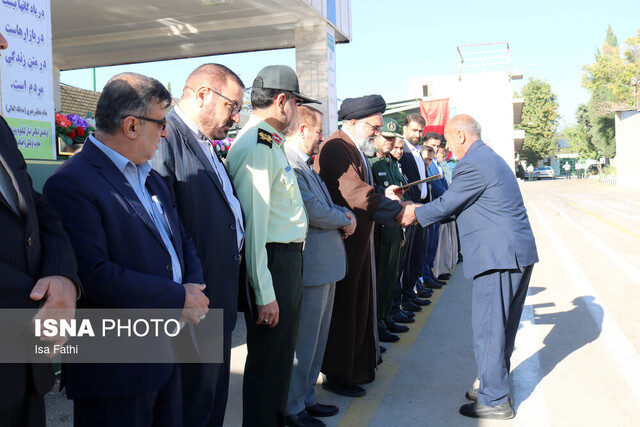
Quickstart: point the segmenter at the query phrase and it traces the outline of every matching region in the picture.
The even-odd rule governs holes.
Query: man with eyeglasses
[[[237,319],[239,289],[243,289],[242,295],[246,295],[246,278],[244,262],[244,221],[243,212],[231,179],[215,147],[215,141],[224,139],[231,127],[239,121],[239,113],[243,104],[244,84],[234,72],[223,65],[209,63],[197,67],[188,77],[180,101],[167,116],[168,125],[166,137],[162,138],[151,164],[164,178],[173,196],[187,233],[192,237],[202,264],[206,287],[205,292],[210,302],[210,308],[223,309],[223,364],[185,364],[181,365],[183,392],[183,417],[185,426],[222,426],[227,405],[230,372],[231,338]],[[207,318],[194,328],[200,352],[212,352],[218,344],[212,332],[212,318]]]
[[[374,140],[383,126],[382,114],[387,106],[381,95],[371,95],[358,98],[346,98],[337,112],[343,126],[322,145],[313,167],[324,181],[335,204],[349,209],[356,215],[357,225],[355,233],[345,241],[349,269],[345,278],[337,283],[329,335],[322,370],[326,377],[323,387],[331,392],[352,397],[363,396],[367,391],[359,385],[372,382],[375,377],[375,369],[380,360],[377,329],[375,268],[372,233],[374,221],[386,225],[394,226],[394,212],[401,212],[403,208],[396,193],[398,186],[392,185],[385,189],[376,185],[367,157],[375,154]]]
[[[292,370],[302,295],[302,251],[308,228],[308,220],[294,171],[287,161],[284,149],[284,133],[296,116],[298,104],[318,102],[300,93],[297,75],[289,66],[274,65],[263,68],[253,81],[251,96],[253,114],[232,145],[227,157],[227,164],[246,214],[246,254],[247,272],[251,288],[253,310],[244,312],[247,329],[247,353],[243,382],[243,426],[284,426],[289,383]]]
[[[205,294],[201,266],[191,239],[187,237],[167,187],[161,177],[148,163],[156,151],[160,139],[168,134],[164,128],[166,110],[171,102],[171,95],[161,83],[154,79],[135,73],[122,73],[113,77],[102,90],[96,109],[96,132],[88,137],[82,150],[64,163],[46,182],[43,192],[59,213],[78,260],[78,272],[84,288],[84,308],[138,308],[183,309],[181,321],[198,324],[208,311],[209,300]],[[182,425],[182,409],[179,365],[171,363],[107,364],[68,364],[66,374],[67,397],[74,400],[74,426],[116,425]],[[176,339],[184,338],[184,343],[193,349],[192,328],[189,324]],[[171,351],[172,341],[164,335],[157,343],[157,351]]]

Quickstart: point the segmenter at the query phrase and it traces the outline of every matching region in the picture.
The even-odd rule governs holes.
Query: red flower
[[[63,127],[70,127],[72,123],[71,122],[67,117],[61,114],[55,114],[55,121],[56,125]]]
[[[76,136],[76,132],[72,130],[73,131],[70,131],[67,135],[69,138],[74,139]]]
[[[78,137],[81,137],[85,135],[85,130],[81,127],[77,127],[76,129],[76,133]]]

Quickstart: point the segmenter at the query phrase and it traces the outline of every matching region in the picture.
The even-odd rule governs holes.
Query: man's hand
[[[396,216],[396,220],[397,224],[403,227],[407,227],[417,222],[417,219],[415,213],[415,209],[423,205],[422,204],[412,203],[413,204],[408,204],[404,206],[403,210]]]
[[[48,276],[38,280],[32,289],[30,294],[30,298],[35,301],[43,301],[41,307],[32,320],[31,325],[32,330],[35,330],[35,320],[48,318],[56,320],[58,325],[63,321],[70,322],[75,316],[77,289],[75,284],[68,278],[61,276]],[[43,336],[40,340],[51,342],[52,352],[46,355],[52,359],[55,355],[54,349],[59,348],[54,345],[62,346],[68,339],[68,337],[60,336],[49,337]]]
[[[182,284],[185,289],[185,301],[183,311],[180,320],[183,322],[190,322],[197,325],[205,316],[209,310],[209,299],[203,292],[207,285],[202,284],[192,283]]]
[[[350,212],[345,212],[345,216],[351,221],[351,224],[342,228],[342,238],[345,239],[349,236],[353,234],[355,231],[357,224],[356,218],[354,214]]]
[[[395,185],[391,185],[385,189],[385,196],[390,199],[393,200],[400,202],[401,200],[402,195],[404,194],[404,190],[401,190],[399,186]]]
[[[279,307],[276,299],[274,301],[265,305],[257,305],[258,311],[258,317],[256,323],[258,325],[268,326],[271,328],[275,327],[279,321]]]

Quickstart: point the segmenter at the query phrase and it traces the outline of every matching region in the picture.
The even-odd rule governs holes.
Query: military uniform
[[[400,253],[401,244],[404,238],[403,228],[397,226],[381,225],[380,240],[380,271],[378,309],[378,327],[385,330],[393,320],[390,316],[399,267]],[[394,158],[389,154],[385,156],[377,151],[375,156],[368,159],[371,166],[374,179],[377,184],[386,188],[392,185],[404,186],[403,177]]]
[[[289,165],[284,152],[284,136],[263,120],[253,115],[233,143],[227,157],[227,164],[246,216],[246,233],[245,248],[247,271],[255,304],[265,305],[277,300],[279,308],[279,323],[273,328],[256,324],[256,313],[245,312],[248,351],[243,386],[243,425],[283,425],[297,333],[302,293],[302,249],[308,226],[308,220],[294,171]]]

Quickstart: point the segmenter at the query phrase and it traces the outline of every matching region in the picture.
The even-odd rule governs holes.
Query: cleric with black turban
[[[338,113],[338,119],[340,120],[361,119],[376,114],[381,114],[385,112],[386,108],[386,103],[384,99],[381,95],[374,94],[355,98],[346,98],[342,103]]]
[[[387,225],[395,225],[395,217],[402,209],[398,199],[393,200],[393,190],[388,195],[385,189],[374,184],[372,172],[366,157],[374,155],[373,139],[379,134],[383,124],[382,114],[387,106],[381,95],[370,95],[361,97],[344,99],[337,116],[342,120],[342,128],[329,137],[322,145],[313,166],[324,181],[335,204],[348,208],[356,215],[357,223],[356,231],[344,241],[349,269],[344,279],[337,283],[335,289],[334,306],[322,369],[327,379],[323,387],[334,393],[352,397],[363,396],[367,391],[360,385],[369,383],[375,379],[375,369],[380,359],[377,332],[376,276],[372,238],[373,221]]]

